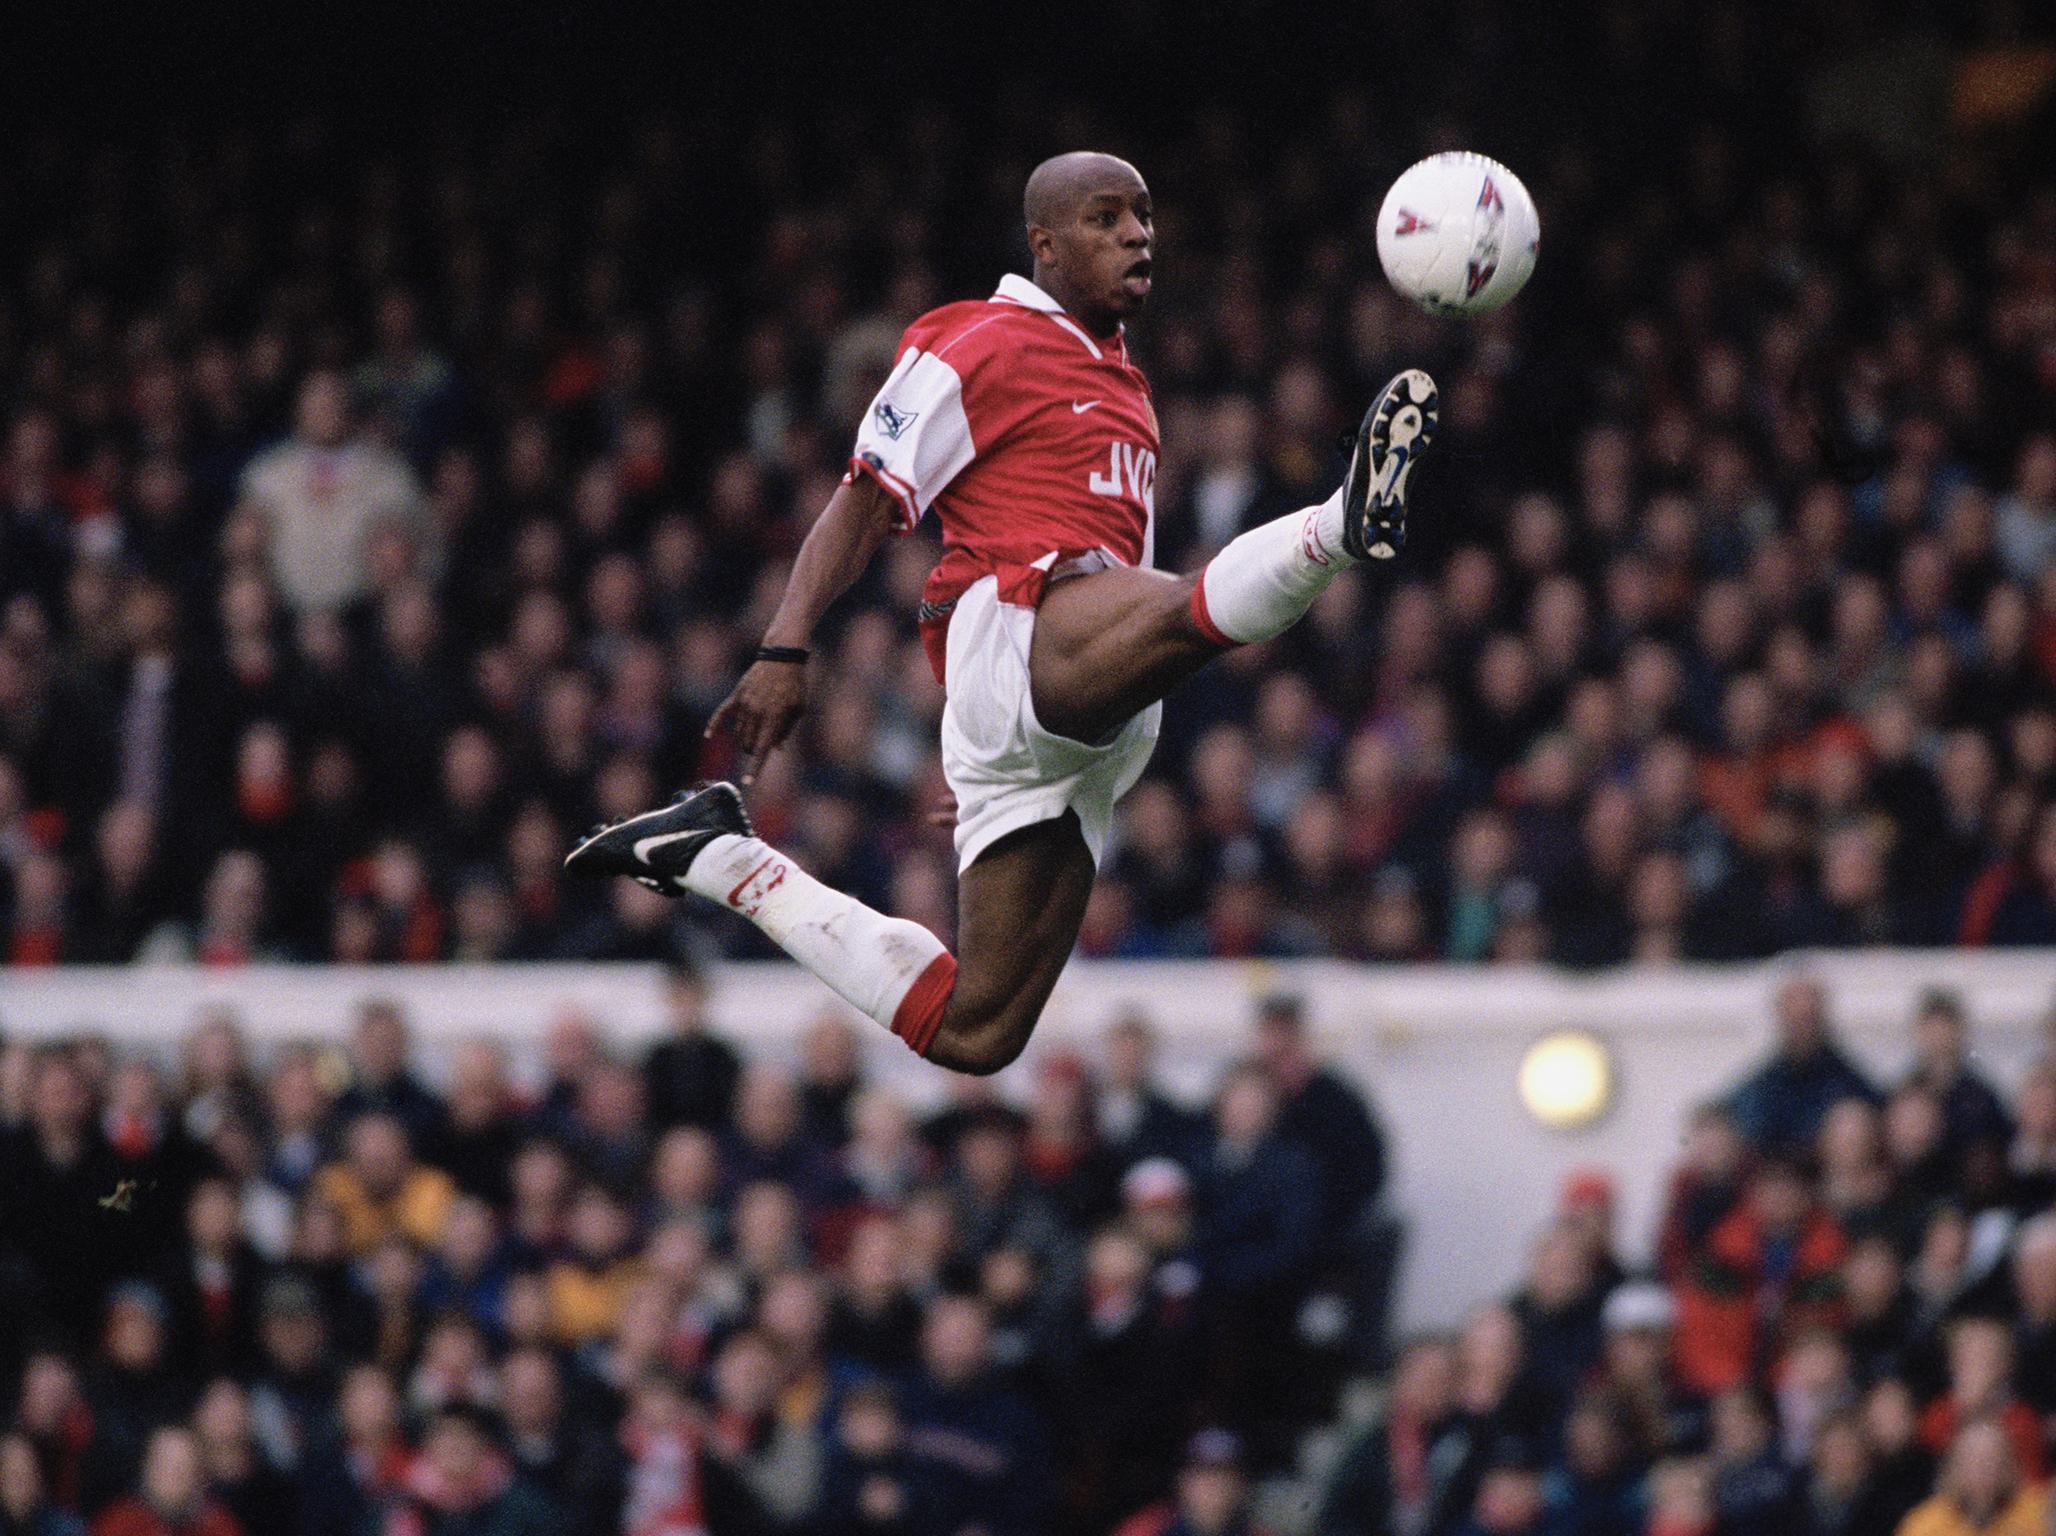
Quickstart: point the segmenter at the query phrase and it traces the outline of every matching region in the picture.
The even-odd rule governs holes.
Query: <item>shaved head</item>
[[[1076,151],[1049,158],[1035,168],[1025,186],[1023,205],[1024,221],[1029,228],[1056,228],[1090,197],[1102,193],[1126,193],[1144,185],[1141,176],[1131,164],[1113,155],[1091,151]]]
[[[1134,167],[1116,156],[1090,151],[1061,154],[1038,165],[1027,181],[1022,204],[1035,283],[1096,335],[1114,335],[1124,318],[1139,311],[1148,298],[1155,218],[1149,190]]]

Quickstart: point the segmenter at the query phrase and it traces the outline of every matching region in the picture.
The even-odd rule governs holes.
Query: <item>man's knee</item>
[[[1021,1016],[1019,1009],[1001,1009],[987,1013],[958,1009],[953,998],[952,1007],[927,1054],[930,1061],[954,1071],[980,1076],[994,1075],[1019,1058],[1033,1030],[1035,1018]]]

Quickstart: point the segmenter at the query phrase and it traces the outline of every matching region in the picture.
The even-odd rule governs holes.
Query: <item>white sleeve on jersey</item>
[[[955,370],[934,355],[912,347],[902,357],[868,409],[857,433],[851,472],[871,474],[899,500],[907,529],[911,530],[935,498],[973,459],[976,451],[964,406],[962,380]]]

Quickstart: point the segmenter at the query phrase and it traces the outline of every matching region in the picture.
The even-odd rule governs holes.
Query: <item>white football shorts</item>
[[[1155,748],[1162,712],[1160,701],[1134,716],[1105,744],[1091,745],[1053,734],[1037,722],[1029,685],[1029,652],[1037,610],[999,601],[997,576],[986,575],[961,594],[948,621],[945,670],[947,699],[941,725],[941,751],[946,777],[957,802],[955,844],[961,872],[1004,835],[1075,810],[1096,866],[1102,855],[1116,803],[1140,778]]]

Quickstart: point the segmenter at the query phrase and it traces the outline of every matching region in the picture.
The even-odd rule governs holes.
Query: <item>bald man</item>
[[[1407,480],[1438,419],[1434,383],[1416,369],[1393,378],[1364,415],[1344,482],[1329,499],[1239,536],[1196,575],[1151,570],[1158,429],[1147,381],[1129,357],[1123,325],[1151,295],[1155,235],[1150,192],[1135,167],[1111,155],[1075,152],[1038,165],[1023,195],[1033,280],[1007,275],[989,300],[952,303],[917,319],[903,335],[895,366],[859,427],[848,474],[807,537],[757,657],[708,729],[733,733],[746,785],[803,712],[808,643],[823,616],[892,534],[910,531],[932,506],[940,518],[944,552],[927,585],[919,619],[929,658],[947,694],[941,738],[960,868],[958,953],[916,923],[884,916],[821,883],[753,835],[736,785],[717,783],[594,833],[566,861],[574,875],[630,877],[669,895],[697,892],[746,918],[854,1006],[935,1062],[961,1072],[991,1074],[1019,1055],[1074,945],[1117,800],[1140,776],[1155,743],[1163,696],[1226,649],[1281,634],[1348,565],[1396,557],[1404,541]]]

